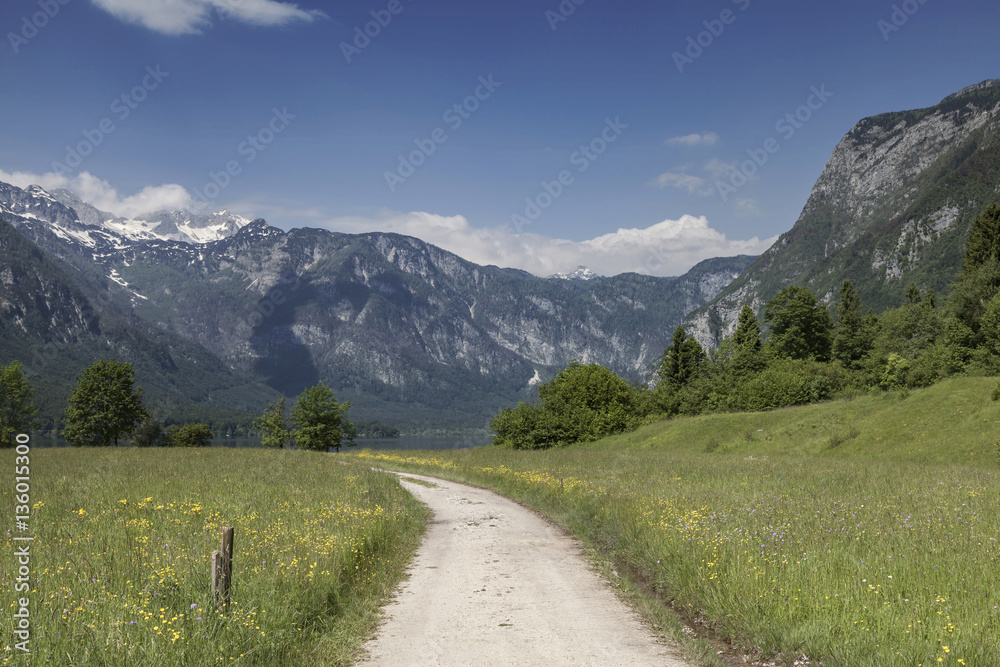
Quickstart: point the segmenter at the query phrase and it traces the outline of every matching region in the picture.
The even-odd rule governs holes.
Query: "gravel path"
[[[400,476],[406,489],[431,508],[434,516],[410,569],[410,575],[385,610],[387,616],[376,637],[365,645],[368,655],[361,665],[409,666],[422,665],[505,665],[553,667],[557,665],[648,666],[685,667],[675,650],[658,639],[591,568],[579,543],[529,510],[495,493],[435,478],[408,474]],[[405,481],[413,478],[436,485],[432,487]]]

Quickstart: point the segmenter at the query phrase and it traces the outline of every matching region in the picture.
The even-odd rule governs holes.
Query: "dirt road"
[[[392,666],[431,665],[503,665],[532,666],[581,665],[620,666],[660,665],[679,667],[686,665],[669,645],[661,643],[590,567],[580,544],[527,509],[492,492],[433,478],[407,474],[401,476],[404,486],[432,509],[434,517],[410,570],[410,575],[386,610],[387,617],[374,639],[364,645],[370,655],[359,664]],[[435,487],[404,481],[414,477]]]

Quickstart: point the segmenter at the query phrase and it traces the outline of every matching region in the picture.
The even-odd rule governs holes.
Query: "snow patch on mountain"
[[[570,273],[556,273],[548,277],[551,279],[574,280],[591,280],[599,277],[599,275],[587,267],[580,265]]]
[[[252,220],[225,210],[206,215],[196,215],[186,211],[160,211],[138,219],[125,218],[100,210],[79,198],[75,193],[66,189],[55,190],[50,194],[38,186],[29,186],[26,192],[37,198],[59,203],[73,210],[82,224],[101,228],[122,238],[134,241],[160,240],[179,241],[194,244],[203,244],[231,237]]]

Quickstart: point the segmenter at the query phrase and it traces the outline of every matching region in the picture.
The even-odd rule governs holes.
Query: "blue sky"
[[[675,276],[706,257],[759,251],[792,226],[834,146],[859,118],[883,112],[930,106],[964,86],[1000,76],[1000,5],[986,1],[822,2],[743,0],[663,2],[549,1],[492,3],[419,0],[283,3],[270,0],[9,0],[0,9],[0,76],[7,96],[0,108],[0,181],[70,187],[100,208],[135,218],[158,208],[230,209],[282,227],[312,226],[344,231],[394,231],[415,235],[478,262],[518,267],[543,275],[585,263],[601,273],[636,271]],[[731,171],[755,155],[761,160],[745,183]]]

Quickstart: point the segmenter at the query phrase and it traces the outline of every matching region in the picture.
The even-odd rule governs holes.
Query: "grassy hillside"
[[[992,390],[997,386],[997,378],[951,378],[925,389],[863,396],[857,398],[759,413],[718,414],[671,420],[649,425],[634,432],[610,437],[589,446],[593,450],[628,449],[655,449],[659,451],[734,453],[761,455],[809,455],[858,459],[968,464],[997,466],[996,444],[1000,437],[1000,401],[991,401]]]
[[[955,379],[908,394],[889,394],[757,414],[717,415],[664,422],[590,444],[558,450],[514,451],[492,447],[446,452],[361,452],[354,457],[383,467],[424,472],[492,488],[529,505],[560,522],[624,573],[647,616],[686,645],[699,664],[721,665],[718,650],[740,665],[743,656],[789,666],[804,654],[820,665],[866,666],[992,665],[1000,651],[1000,613],[994,580],[999,563],[1000,467],[993,443],[1000,439],[1000,404],[989,400],[996,379]]]

